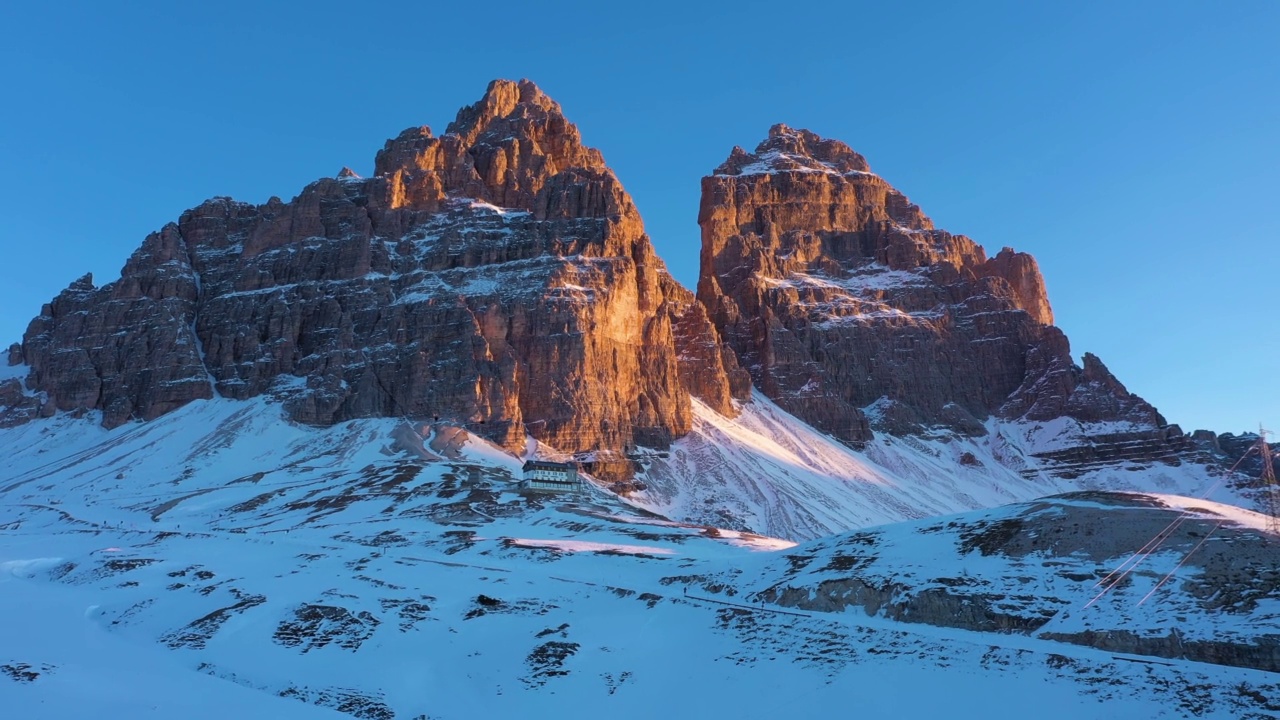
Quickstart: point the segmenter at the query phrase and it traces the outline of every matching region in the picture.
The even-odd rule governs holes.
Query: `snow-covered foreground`
[[[575,499],[522,496],[511,485],[520,461],[474,439],[463,442],[458,457],[432,462],[392,450],[393,421],[360,421],[321,431],[290,426],[268,402],[194,402],[153,422],[104,431],[87,421],[61,417],[0,432],[0,653],[0,705],[6,717],[284,717],[439,718],[538,717],[773,717],[813,712],[916,718],[1268,717],[1265,702],[1275,702],[1273,674],[1176,660],[1160,665],[1115,659],[1117,654],[1045,639],[894,622],[855,611],[835,614],[738,604],[741,597],[706,590],[707,579],[781,560],[792,542],[676,522],[644,512],[603,492]],[[894,493],[906,493],[890,473],[881,474]]]

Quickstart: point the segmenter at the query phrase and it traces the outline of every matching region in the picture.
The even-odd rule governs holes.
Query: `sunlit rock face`
[[[119,280],[99,288],[85,277],[46,305],[9,361],[30,365],[26,389],[44,394],[51,409],[102,411],[106,427],[163,414],[192,400],[217,395],[242,399],[273,392],[283,398],[293,420],[322,425],[364,416],[438,417],[459,420],[510,448],[522,447],[527,434],[568,451],[666,445],[690,429],[690,392],[721,412],[733,413],[732,396],[745,397],[747,382],[690,291],[678,286],[655,254],[635,206],[597,150],[587,147],[557,104],[529,82],[494,81],[480,102],[462,109],[439,138],[424,126],[403,131],[377,154],[374,177],[363,179],[350,170],[310,184],[292,201],[255,205],[215,197],[148,237],[126,265]]]
[[[702,250],[698,297],[759,388],[786,409],[823,430],[854,444],[869,440],[873,429],[907,435],[938,426],[964,434],[984,434],[983,420],[992,416],[1040,421],[1067,416],[1084,423],[1124,421],[1147,434],[1166,425],[1152,406],[1126,391],[1095,356],[1086,356],[1084,369],[1073,364],[1067,339],[1054,325],[1043,279],[1033,257],[1006,248],[991,258],[971,239],[935,228],[923,211],[872,171],[864,158],[842,143],[778,124],[752,154],[735,147],[728,160],[702,181]]]

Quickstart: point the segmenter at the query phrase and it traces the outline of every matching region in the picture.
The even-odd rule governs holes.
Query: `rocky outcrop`
[[[1255,433],[1243,433],[1239,435],[1224,433],[1215,437],[1207,431],[1197,431],[1206,443],[1223,454],[1225,464],[1250,478],[1261,478],[1264,474],[1264,467],[1258,445],[1259,435]],[[1271,449],[1272,471],[1275,476],[1280,477],[1280,443],[1268,443]]]
[[[1142,636],[1122,628],[1103,630],[1089,630],[1071,633],[1047,632],[1038,635],[1043,639],[1088,646],[1106,651],[1171,659],[1187,660],[1236,667],[1251,668],[1272,672],[1280,671],[1280,635],[1271,635],[1254,638],[1247,642],[1234,642],[1208,639],[1200,640],[1185,640],[1176,628],[1169,630],[1163,635]]]
[[[13,378],[0,380],[0,428],[14,427],[40,417],[47,417],[55,412],[53,405],[40,396],[26,391],[21,381]]]
[[[1081,492],[913,525],[901,524],[835,536],[795,548],[768,565],[759,577],[726,574],[706,581],[704,589],[742,595],[744,603],[766,602],[812,612],[842,613],[857,606],[867,613],[900,621],[988,632],[1024,634],[1112,651],[1280,672],[1280,637],[1273,626],[1256,622],[1256,614],[1280,588],[1280,573],[1272,563],[1274,543],[1260,527],[1264,517],[1199,499],[1184,507],[1166,505],[1159,497],[1113,493]],[[1153,537],[1161,540],[1151,559],[1137,557]]]
[[[377,154],[374,177],[363,179],[348,169],[307,186],[295,199],[255,205],[215,197],[148,237],[114,283],[97,288],[87,276],[64,291],[31,323],[15,360],[31,366],[27,384],[60,410],[99,409],[105,426],[158,416],[194,399],[221,396],[245,400],[268,392],[281,396],[292,419],[316,425],[375,415],[451,419],[513,448],[522,447],[526,433],[565,450],[623,449],[632,445],[664,446],[689,430],[691,393],[726,414],[745,393],[741,372],[689,292],[676,284],[654,252],[634,205],[597,150],[588,147],[557,105],[530,82],[494,81],[480,102],[463,109],[441,137],[422,126],[404,131]]]
[[[719,330],[764,393],[800,418],[854,445],[870,439],[873,430],[912,435],[940,427],[966,435],[984,435],[983,420],[991,416],[1038,421],[1069,416],[1084,424],[1127,423],[1156,441],[1158,456],[1177,451],[1163,440],[1181,438],[1148,403],[1127,391],[1093,355],[1085,355],[1083,369],[1072,362],[1067,338],[1054,326],[1043,279],[1033,257],[1005,248],[992,259],[971,239],[936,229],[918,207],[872,171],[864,158],[842,143],[777,124],[752,154],[735,147],[728,160],[703,180],[700,218],[703,241],[698,295]]]
[[[22,346],[15,343],[8,348],[5,362],[0,362],[0,428],[14,427],[39,417],[52,415],[56,411],[52,404],[47,402],[47,397],[27,390],[22,378],[29,374],[28,369],[22,365]]]
[[[48,304],[28,326],[21,354],[32,370],[27,385],[46,394],[58,410],[101,410],[106,427],[113,427],[130,418],[153,419],[194,399],[212,397],[212,389],[199,352],[200,342],[194,331],[198,282],[191,268],[186,249],[174,232],[164,231],[150,235],[126,264],[121,281],[96,289],[89,274],[77,280]]]

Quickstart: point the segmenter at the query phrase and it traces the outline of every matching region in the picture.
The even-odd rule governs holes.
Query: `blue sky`
[[[791,3],[715,2],[585,3],[221,3],[200,8],[168,3],[7,4],[0,12],[0,57],[7,72],[0,118],[0,344],[16,341],[41,305],[85,271],[110,282],[145,235],[213,194],[261,203],[273,194],[289,199],[307,183],[347,165],[367,174],[381,142],[409,125],[443,127],[495,77],[531,78],[560,103],[633,194],[659,251],[679,280],[691,286],[697,276],[699,181],[737,145],[753,148],[773,122],[783,122],[847,142],[945,229],[969,235],[993,252],[1006,245],[1035,254],[1047,279],[1051,302],[1076,354],[1095,352],[1125,384],[1185,428],[1245,431],[1263,421],[1280,428],[1279,246],[1280,134],[1280,3],[1264,0],[1174,2]]]

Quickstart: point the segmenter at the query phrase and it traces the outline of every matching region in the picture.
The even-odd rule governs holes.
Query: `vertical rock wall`
[[[698,295],[715,324],[761,390],[785,408],[819,428],[856,445],[869,439],[873,429],[909,435],[940,426],[962,434],[984,434],[983,420],[991,415],[1039,420],[1065,416],[1088,422],[1123,420],[1160,428],[1165,422],[1151,406],[1128,392],[1090,355],[1083,369],[1072,363],[1066,338],[1055,326],[1042,277],[1033,257],[1006,248],[991,259],[969,238],[937,229],[915,204],[871,171],[865,159],[842,143],[777,124],[752,154],[735,147],[728,160],[703,180],[700,218],[703,241]]]
[[[530,82],[494,81],[480,102],[463,109],[439,138],[425,127],[407,129],[377,153],[375,177],[362,180],[349,170],[311,184],[289,203],[274,198],[260,206],[215,197],[146,239],[114,283],[98,288],[86,277],[56,297],[32,323],[10,362],[30,365],[25,387],[46,397],[45,410],[100,410],[105,427],[155,417],[197,398],[278,396],[296,421],[321,425],[367,416],[441,417],[463,422],[512,448],[520,448],[527,433],[567,451],[623,449],[635,444],[664,446],[690,429],[690,392],[724,413],[733,413],[731,395],[746,396],[741,376],[706,317],[656,257],[634,204],[596,150],[588,147],[557,105]]]

